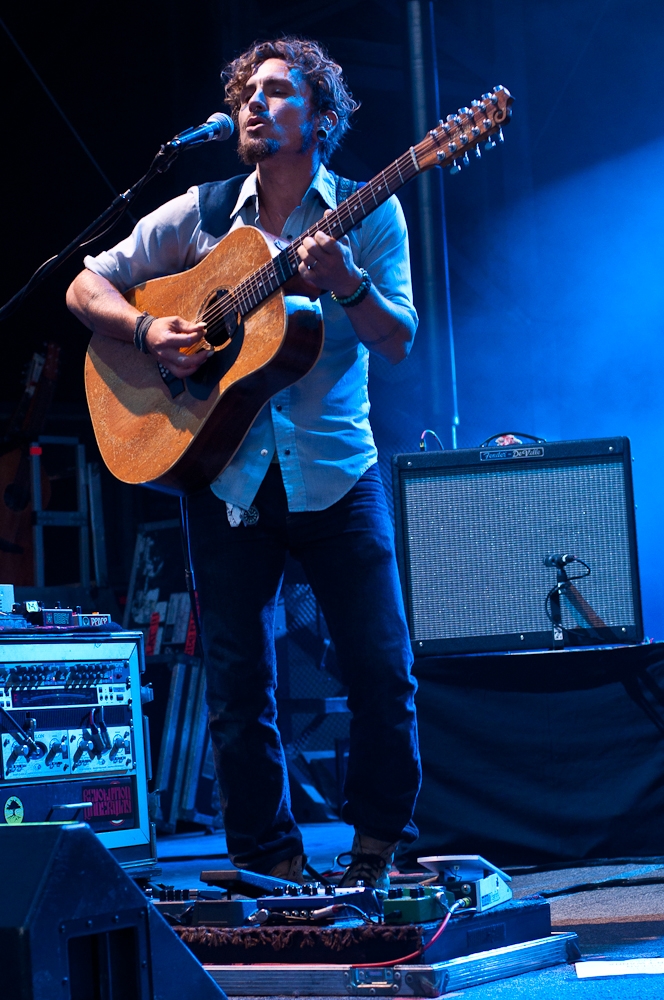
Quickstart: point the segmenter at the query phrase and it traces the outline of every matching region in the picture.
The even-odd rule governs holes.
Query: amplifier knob
[[[49,765],[57,756],[62,756],[63,760],[68,757],[68,747],[66,737],[63,737],[59,742],[57,738],[53,738],[50,743],[49,749],[44,762]]]
[[[82,756],[87,753],[92,761],[95,749],[94,743],[90,740],[80,739],[77,749],[74,755],[73,761],[74,765],[79,762]]]
[[[123,752],[129,754],[131,747],[131,743],[128,733],[124,738],[122,736],[118,735],[114,738],[109,756],[113,760]]]
[[[21,757],[20,763],[27,763],[30,757],[30,750],[27,744],[21,744],[15,743],[7,761],[7,772],[14,770],[16,764]]]

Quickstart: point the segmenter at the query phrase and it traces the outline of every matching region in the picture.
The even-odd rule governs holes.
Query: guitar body
[[[30,586],[34,584],[34,554],[33,545],[32,500],[30,490],[30,459],[26,447],[12,450],[0,457],[0,574],[2,579],[10,581],[16,586]],[[5,498],[7,489],[15,487],[24,477],[27,472],[27,495],[28,501],[22,509],[14,510],[7,505]],[[41,475],[42,505],[47,508],[51,495],[51,484],[42,465]]]
[[[243,227],[230,232],[197,266],[183,273],[152,280],[126,294],[129,302],[157,317],[179,315],[190,321],[205,319],[216,352],[190,379],[164,381],[154,358],[138,352],[132,344],[93,334],[86,359],[85,377],[88,402],[100,452],[110,471],[120,480],[185,495],[209,485],[230,462],[263,406],[273,395],[305,376],[318,360],[324,340],[320,303],[296,295],[284,297],[281,287],[293,288],[300,262],[299,247],[319,230],[338,240],[402,186],[425,169],[468,161],[468,152],[484,140],[490,148],[502,139],[502,126],[510,120],[512,97],[504,87],[497,87],[428,132],[424,138],[274,256],[269,242],[257,228]]]
[[[315,365],[323,346],[323,325],[320,304],[303,297],[287,296],[277,290],[246,315],[236,333],[184,385],[184,390],[174,395],[160,374],[155,358],[138,352],[133,344],[96,334],[92,335],[85,363],[86,394],[99,450],[110,471],[123,482],[146,485],[166,492],[186,495],[209,485],[230,462],[264,404],[274,395],[304,376]],[[139,309],[158,317],[177,315],[196,322],[220,289],[230,289],[271,259],[270,246],[261,232],[251,226],[231,231],[196,267],[180,274],[153,279],[127,293],[127,299]]]

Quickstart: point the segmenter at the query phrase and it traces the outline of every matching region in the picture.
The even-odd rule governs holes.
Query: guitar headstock
[[[468,163],[468,152],[474,149],[477,157],[481,155],[480,143],[485,143],[485,148],[494,148],[497,141],[502,143],[502,127],[510,121],[513,97],[503,86],[496,86],[492,92],[484,95],[481,100],[474,100],[470,107],[461,108],[456,115],[449,115],[445,121],[440,121],[412,151],[417,161],[419,170],[423,171],[435,166],[447,166],[452,164],[452,173],[461,169],[461,162]]]
[[[58,379],[59,367],[60,345],[54,342],[48,342],[45,346],[45,356],[43,373],[44,377],[50,381],[54,382]]]

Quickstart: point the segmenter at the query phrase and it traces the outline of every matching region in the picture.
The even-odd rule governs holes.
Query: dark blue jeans
[[[188,499],[190,543],[200,605],[210,725],[230,858],[236,866],[267,872],[278,862],[302,853],[302,837],[291,814],[287,770],[276,722],[276,662],[274,644],[275,608],[288,551],[300,561],[325,617],[347,689],[351,714],[349,766],[344,792],[343,819],[364,834],[383,840],[412,842],[418,833],[411,819],[421,778],[414,704],[415,682],[411,675],[412,656],[395,561],[392,528],[377,465],[372,467],[340,501],[324,511],[289,513],[279,467],[272,464],[256,498],[259,520],[254,526],[229,526],[225,505],[208,489]]]

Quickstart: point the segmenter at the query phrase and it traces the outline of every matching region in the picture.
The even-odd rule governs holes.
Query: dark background
[[[513,428],[557,439],[627,434],[633,441],[646,630],[658,638],[664,631],[661,516],[662,330],[664,299],[660,274],[662,260],[664,129],[660,98],[664,10],[655,0],[470,0],[454,3],[435,0],[434,16],[441,112],[450,113],[501,82],[517,99],[504,146],[445,183],[460,416],[459,446],[472,446],[497,431]],[[351,90],[363,102],[352,131],[331,166],[342,174],[366,180],[422,137],[414,134],[406,0],[330,0],[321,3],[119,2],[105,6],[72,0],[62,5],[13,7],[0,27],[4,187],[0,301],[10,298],[40,263],[63,246],[143,173],[162,141],[224,107],[219,68],[254,40],[292,31],[318,38],[344,67]],[[4,323],[1,416],[6,420],[21,392],[23,366],[46,337],[62,343],[60,378],[47,432],[78,435],[96,457],[84,399],[82,370],[87,334],[65,309],[64,290],[83,262],[81,251]],[[441,274],[441,326],[421,330],[412,357],[397,368],[372,360],[373,422],[385,472],[392,452],[417,450],[421,430],[432,421],[430,343],[439,338],[444,391],[436,431],[450,448],[452,409]],[[111,581],[120,592],[127,584],[137,522],[175,516],[177,502],[146,490],[122,486],[105,473],[103,482]],[[185,153],[168,174],[152,182],[133,209],[140,216],[193,184],[237,173],[233,141]],[[422,304],[416,186],[412,184],[400,195],[410,223],[416,296]],[[66,557],[51,557],[47,583],[72,582]],[[44,90],[48,89],[110,182],[105,183]],[[130,230],[128,219],[92,250],[113,244]],[[41,85],[6,32],[10,31],[45,86]]]

